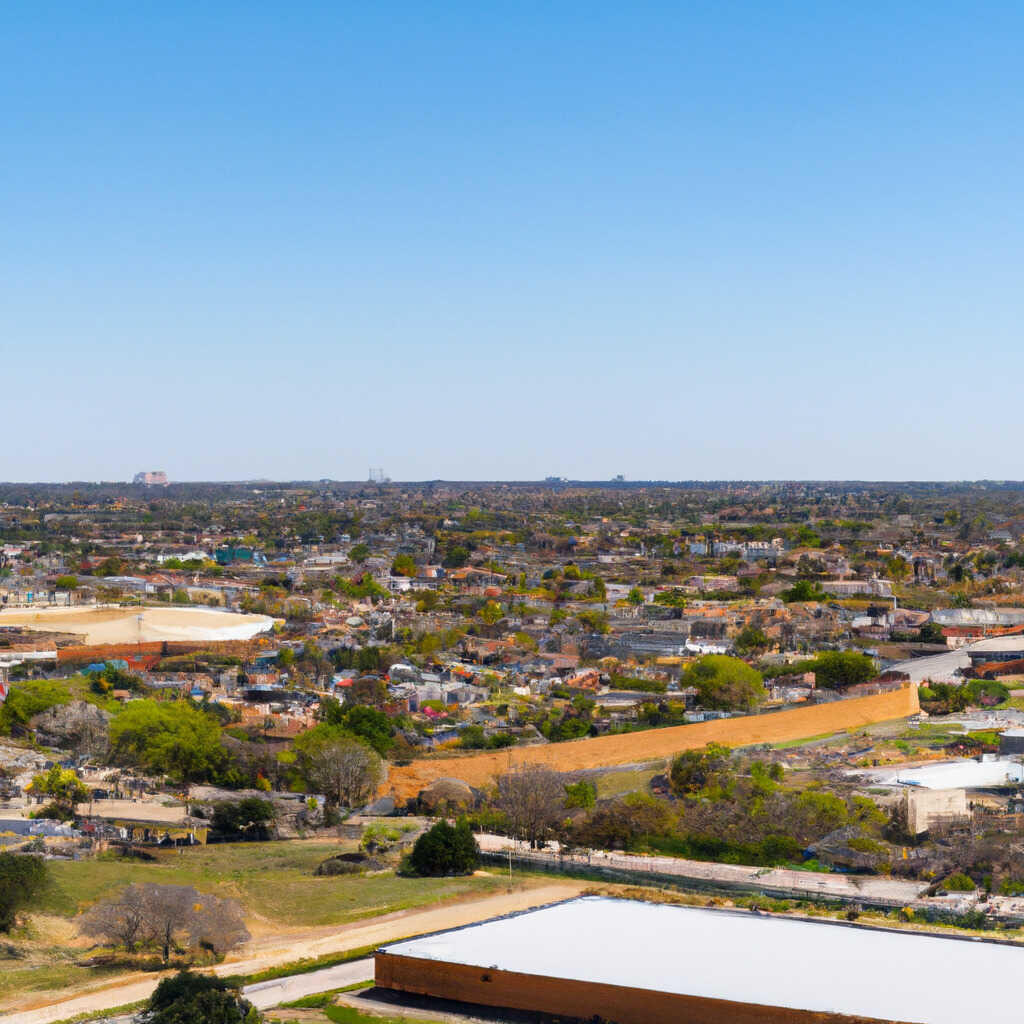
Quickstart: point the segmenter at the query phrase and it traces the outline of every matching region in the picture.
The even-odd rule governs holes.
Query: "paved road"
[[[480,835],[478,839],[481,849],[490,852],[504,852],[512,849],[517,861],[557,864],[563,859],[581,867],[605,868],[650,874],[655,885],[659,875],[697,883],[719,883],[752,890],[787,891],[811,897],[883,902],[901,906],[914,903],[928,886],[923,882],[876,877],[824,873],[704,862],[671,857],[640,855],[594,850],[560,856],[556,849],[549,851],[532,851],[504,836]]]
[[[244,988],[244,995],[258,1009],[263,1010],[307,996],[359,983],[372,981],[374,974],[374,964],[371,957],[304,974],[255,984]]]

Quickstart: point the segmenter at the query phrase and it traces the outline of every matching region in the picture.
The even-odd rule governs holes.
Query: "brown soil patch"
[[[489,785],[496,775],[526,764],[540,764],[565,772],[668,758],[684,750],[702,747],[711,742],[737,747],[793,741],[812,736],[856,728],[883,721],[907,717],[919,711],[916,687],[910,686],[892,692],[771,713],[640,732],[498,751],[445,759],[422,759],[405,766],[391,766],[384,789],[400,799],[410,799],[438,778],[455,777],[480,788]]]

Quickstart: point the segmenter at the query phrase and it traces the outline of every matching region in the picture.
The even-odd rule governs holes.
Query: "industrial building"
[[[780,1024],[784,1022],[871,1021],[955,1024],[982,1019],[988,1024],[1018,1024],[1021,1011],[1012,981],[1024,967],[1024,949],[1008,945],[734,911],[665,905],[599,897],[583,897],[516,915],[388,945],[376,952],[376,986],[458,1002],[628,1024]],[[986,985],[968,985],[964,979],[991,979]]]

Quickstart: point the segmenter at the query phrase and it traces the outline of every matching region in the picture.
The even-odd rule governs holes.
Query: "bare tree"
[[[206,946],[221,956],[229,950],[249,940],[250,934],[245,926],[241,907],[236,901],[220,898],[211,894],[202,894],[194,908],[194,913],[188,927],[190,947]]]
[[[113,945],[124,945],[129,954],[134,951],[136,943],[146,937],[143,891],[144,887],[139,885],[131,885],[116,898],[96,904],[85,912],[79,922],[79,929],[82,934],[109,942]]]
[[[329,804],[336,806],[355,807],[365,804],[376,791],[383,777],[383,763],[378,754],[367,745],[357,740],[344,737],[330,737],[311,745],[302,752],[302,765],[307,780],[314,789],[324,794]]]
[[[220,954],[248,940],[249,934],[244,924],[241,907],[235,902],[199,892],[192,886],[147,884],[131,885],[114,898],[97,904],[84,913],[79,924],[81,933],[126,946],[127,952],[133,952],[138,944],[155,944],[161,949],[164,962],[169,961],[171,948],[182,940],[190,949],[205,945]]]
[[[563,817],[565,809],[565,791],[563,779],[559,773],[540,765],[528,765],[499,777],[497,781],[497,805],[507,816],[515,838],[528,841],[533,847],[544,842]]]

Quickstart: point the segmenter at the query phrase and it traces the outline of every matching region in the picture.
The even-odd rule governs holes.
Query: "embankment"
[[[410,798],[438,778],[455,777],[479,788],[488,785],[496,775],[525,764],[540,764],[565,772],[668,758],[684,750],[698,748],[713,742],[735,747],[784,742],[861,727],[873,723],[907,717],[919,711],[916,686],[910,685],[890,692],[777,712],[618,735],[610,735],[561,743],[511,748],[459,757],[417,760],[406,766],[391,766],[385,789],[401,799]]]

